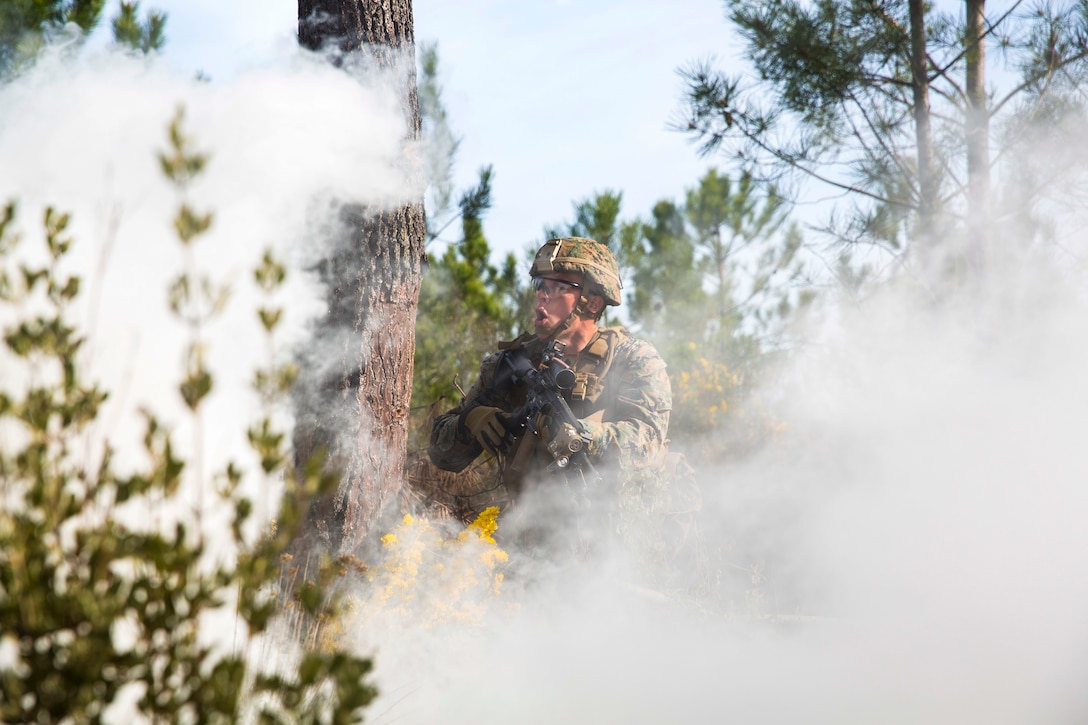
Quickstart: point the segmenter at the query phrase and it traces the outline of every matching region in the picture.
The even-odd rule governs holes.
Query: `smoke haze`
[[[1081,271],[1026,265],[959,299],[935,300],[917,290],[889,289],[817,330],[784,379],[781,439],[744,464],[701,473],[705,503],[699,531],[721,586],[710,607],[631,587],[623,560],[559,567],[525,589],[511,585],[482,625],[450,625],[424,630],[411,620],[351,635],[375,655],[380,696],[367,717],[371,723],[553,722],[1078,723],[1088,721],[1088,463],[1083,442],[1088,401],[1088,320]],[[56,55],[14,84],[0,87],[0,199],[19,198],[25,249],[34,246],[43,204],[75,213],[76,266],[94,292],[83,318],[95,325],[92,368],[126,411],[146,403],[174,421],[183,332],[167,313],[164,289],[182,262],[169,226],[177,203],[154,158],[178,103],[187,109],[186,129],[213,159],[191,194],[197,207],[217,213],[211,234],[197,242],[200,265],[236,289],[231,316],[210,325],[211,366],[221,383],[208,410],[215,460],[243,447],[221,430],[241,435],[257,410],[246,385],[261,348],[251,321],[256,302],[246,298],[250,270],[268,244],[302,267],[314,224],[335,197],[394,203],[419,193],[418,183],[400,168],[404,130],[394,98],[377,78],[353,79],[298,54],[220,84],[203,84],[129,58],[101,54],[73,64]],[[318,309],[316,294],[300,283],[287,291],[294,337]]]
[[[388,207],[422,194],[418,174],[406,168],[405,124],[392,78],[361,69],[353,75],[333,68],[319,57],[294,49],[262,67],[235,74],[229,81],[209,83],[168,70],[159,59],[132,58],[120,53],[53,47],[28,74],[0,88],[0,200],[17,200],[20,258],[42,260],[42,214],[46,204],[73,215],[69,233],[75,240],[67,271],[83,277],[83,290],[73,315],[90,333],[84,352],[91,376],[112,393],[103,415],[115,444],[140,441],[144,428],[135,412],[144,405],[176,430],[175,443],[186,453],[192,440],[177,388],[189,335],[167,308],[167,287],[184,269],[184,253],[172,227],[180,196],[163,175],[156,154],[168,151],[167,128],[179,107],[184,108],[183,132],[192,139],[193,151],[210,154],[210,162],[186,194],[195,211],[215,214],[210,231],[194,243],[195,274],[231,288],[231,298],[224,314],[205,326],[209,368],[217,380],[204,409],[205,470],[217,470],[230,456],[256,468],[243,433],[261,411],[250,386],[254,368],[268,365],[269,352],[255,318],[259,300],[251,272],[269,247],[289,269],[287,285],[272,303],[285,306],[285,320],[277,334],[281,355],[300,340],[309,319],[322,310],[323,300],[305,268],[319,257],[326,235],[320,231],[342,199]]]
[[[475,722],[481,718],[523,723],[581,722],[938,723],[1079,723],[1088,718],[1088,563],[1088,463],[1083,442],[1088,391],[1084,282],[1075,268],[1054,269],[1039,256],[971,291],[938,300],[918,285],[896,284],[808,332],[810,342],[779,381],[783,434],[751,461],[701,474],[706,501],[698,526],[717,586],[709,599],[686,601],[633,586],[620,559],[557,568],[516,595],[517,609],[500,608],[478,632],[405,632],[376,646],[381,695],[372,722]]]

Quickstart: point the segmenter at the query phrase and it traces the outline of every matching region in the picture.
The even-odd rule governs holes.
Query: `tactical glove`
[[[587,443],[587,453],[592,456],[596,456],[601,454],[603,448],[606,444],[607,439],[604,434],[603,415],[603,411],[599,411],[581,420],[584,432],[590,439]]]
[[[571,456],[582,450],[585,444],[584,440],[571,424],[565,422],[549,442],[547,447],[557,465],[561,468],[565,468],[568,464]]]
[[[464,413],[461,417],[461,422],[476,440],[487,450],[496,454],[505,453],[514,442],[514,438],[506,425],[506,416],[500,408],[488,406],[477,406]]]
[[[554,425],[548,416],[542,414],[537,418],[536,429],[543,440],[547,442],[547,448],[557,461],[561,458],[569,460],[569,456],[585,448],[587,454],[593,456],[598,455],[603,444],[601,433],[603,429],[603,411],[599,411],[579,421],[588,439],[582,436],[569,424]]]

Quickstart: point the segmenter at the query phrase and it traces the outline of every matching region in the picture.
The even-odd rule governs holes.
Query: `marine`
[[[561,350],[561,363],[573,373],[573,383],[561,394],[577,420],[577,431],[585,440],[584,455],[592,470],[603,470],[615,476],[645,468],[659,467],[666,453],[672,397],[664,360],[650,343],[629,334],[624,328],[599,326],[606,307],[620,305],[622,286],[617,261],[606,245],[589,238],[569,237],[548,240],[538,251],[529,272],[534,290],[534,329],[509,342],[500,343],[499,350],[483,358],[478,378],[455,408],[435,418],[428,451],[431,461],[442,470],[461,471],[486,451],[496,456],[511,503],[556,471],[555,442],[558,436],[574,434],[546,415],[523,426],[514,417],[526,402],[527,390],[510,373],[512,356],[518,356],[532,367],[540,366],[552,351]]]

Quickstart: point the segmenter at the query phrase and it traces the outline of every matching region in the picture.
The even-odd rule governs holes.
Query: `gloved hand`
[[[567,424],[558,425],[553,423],[549,416],[542,414],[538,419],[535,427],[542,439],[547,443],[547,447],[553,457],[562,456],[568,457],[584,448],[589,455],[598,455],[603,444],[601,440],[601,433],[603,429],[603,411],[598,411],[580,420],[584,432],[589,437],[588,441],[577,433],[573,427]]]
[[[477,406],[464,413],[461,417],[462,424],[484,448],[496,454],[505,453],[514,442],[514,438],[506,425],[506,416],[500,408],[488,406]]]
[[[567,466],[572,455],[582,450],[585,444],[584,440],[571,424],[563,423],[549,441],[547,447],[557,465],[562,469]]]

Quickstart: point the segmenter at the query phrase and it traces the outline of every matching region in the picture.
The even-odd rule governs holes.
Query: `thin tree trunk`
[[[911,48],[911,64],[913,95],[913,111],[915,124],[918,173],[918,187],[919,239],[927,246],[933,233],[937,202],[936,180],[933,169],[933,151],[927,65],[924,0],[909,0],[909,9]]]
[[[422,198],[393,211],[373,210],[351,199],[342,209],[339,221],[346,231],[319,269],[326,285],[329,313],[317,326],[317,337],[341,341],[333,377],[320,386],[317,400],[309,402],[299,422],[304,428],[300,455],[321,446],[328,447],[335,462],[344,469],[344,476],[334,501],[325,501],[311,512],[311,521],[328,532],[330,549],[358,554],[367,536],[378,535],[387,518],[399,513],[403,487],[414,351],[414,328],[424,258],[425,228]],[[421,125],[415,75],[413,18],[411,0],[299,0],[299,41],[305,48],[330,50],[332,62],[342,65],[353,53],[365,51],[377,63],[399,73],[410,141],[419,138]]]
[[[985,82],[985,0],[966,0],[966,85],[967,107],[965,129],[967,152],[968,180],[968,221],[969,257],[977,265],[982,265],[985,256],[990,214],[990,193],[989,119],[986,101]]]

